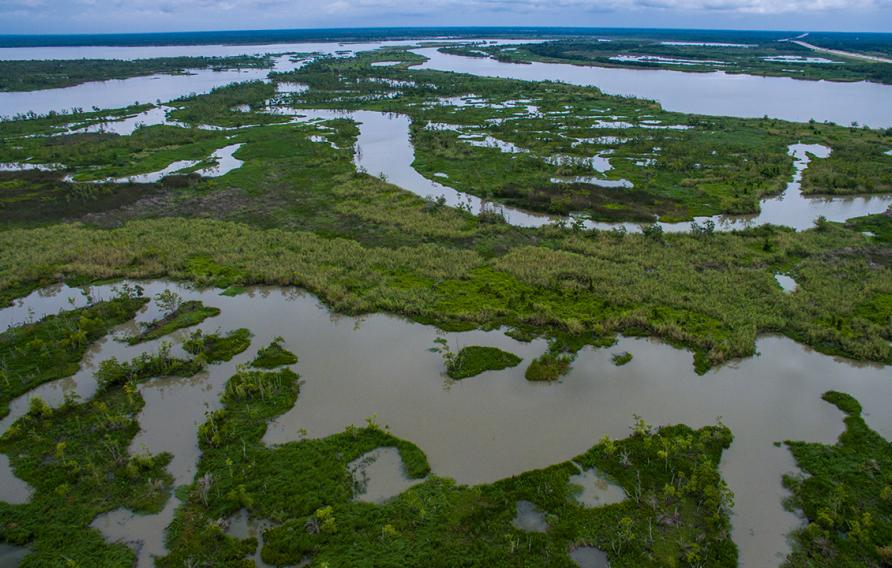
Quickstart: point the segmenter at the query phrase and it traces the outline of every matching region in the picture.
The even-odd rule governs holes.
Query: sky
[[[892,0],[0,0],[0,34],[89,33],[112,33],[217,30],[397,26],[498,26],[649,27],[892,32]]]

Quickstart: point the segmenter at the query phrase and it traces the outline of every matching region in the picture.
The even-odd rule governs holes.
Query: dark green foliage
[[[447,375],[453,379],[462,379],[475,376],[483,372],[491,370],[499,370],[517,366],[523,359],[513,354],[494,347],[476,346],[470,346],[461,349],[452,361],[447,367]]]
[[[201,301],[194,300],[182,303],[176,309],[160,319],[147,323],[141,333],[128,339],[128,342],[132,345],[151,340],[167,335],[177,330],[199,324],[207,318],[217,316],[221,312],[218,308],[204,306]]]
[[[204,368],[205,360],[198,357],[190,360],[181,359],[170,356],[170,344],[163,344],[155,354],[143,353],[129,361],[122,363],[113,357],[102,362],[96,373],[96,377],[101,386],[105,389],[115,386],[138,383],[152,377],[165,376],[173,376],[188,377],[196,374]]]
[[[260,349],[251,364],[252,366],[260,368],[270,369],[275,367],[296,364],[299,358],[282,346],[284,339],[279,336],[273,340],[269,346]]]
[[[873,233],[874,236],[870,238],[882,243],[888,244],[892,244],[892,211],[888,211],[882,214],[867,216],[849,220],[845,225],[859,231]]]
[[[246,68],[259,68],[270,67],[272,63],[268,56],[253,56],[243,55],[226,57],[178,57],[124,60],[101,59],[45,60],[12,60],[0,61],[0,91],[27,91],[71,86],[90,81],[103,81],[113,79],[122,79],[159,73],[182,74],[188,69],[211,68],[216,70]]]
[[[791,567],[846,567],[888,565],[892,555],[892,444],[867,426],[861,415],[861,405],[848,394],[830,391],[822,397],[844,412],[846,429],[835,445],[787,441],[788,446],[804,476],[787,476],[784,481],[793,494],[788,503],[789,507],[802,510],[808,521],[808,525],[794,533],[795,546],[785,565]]]
[[[250,346],[251,332],[245,328],[240,328],[223,335],[218,332],[206,334],[201,330],[194,331],[188,340],[184,342],[183,346],[186,351],[194,355],[203,357],[209,363],[229,360],[236,355],[246,350]]]
[[[0,440],[0,451],[8,455],[16,475],[34,487],[30,502],[23,505],[0,504],[0,540],[26,546],[31,550],[24,565],[44,567],[67,566],[102,566],[126,568],[135,565],[135,555],[129,547],[120,543],[108,543],[97,530],[89,526],[97,515],[123,507],[138,513],[158,513],[170,495],[172,479],[165,469],[170,459],[169,455],[130,455],[127,449],[140,427],[135,417],[145,403],[133,383],[113,385],[99,391],[95,399],[83,404],[67,403],[57,410],[34,410],[16,422]]]
[[[40,321],[11,328],[0,335],[0,418],[7,415],[9,402],[40,384],[72,375],[79,369],[81,361],[89,345],[105,335],[112,328],[133,318],[137,310],[146,303],[148,299],[126,292],[111,300],[49,316]]]
[[[615,366],[621,366],[625,365],[630,362],[633,358],[632,354],[628,352],[624,352],[620,353],[616,353],[612,355],[612,360]]]
[[[570,370],[572,359],[568,354],[556,354],[549,351],[531,362],[525,372],[526,379],[530,381],[556,381]]]
[[[172,103],[178,109],[171,113],[171,118],[194,125],[205,124],[216,124],[226,126],[237,126],[267,124],[287,121],[287,117],[261,112],[266,106],[268,100],[276,94],[276,86],[270,83],[261,81],[235,83],[215,88],[210,93],[182,98]],[[247,105],[251,109],[246,112],[233,109],[240,105]]]
[[[298,394],[298,377],[292,370],[262,371],[241,368],[229,381],[223,396],[224,407],[210,414],[199,430],[199,442],[203,451],[196,482],[190,489],[186,504],[178,513],[171,529],[169,555],[160,561],[159,566],[181,566],[185,559],[201,560],[215,566],[232,565],[245,555],[245,546],[240,546],[237,540],[224,535],[214,521],[232,515],[242,508],[248,508],[252,515],[281,521],[290,518],[304,518],[327,504],[348,502],[352,498],[353,484],[347,469],[347,463],[376,448],[390,446],[398,448],[408,475],[417,478],[427,475],[430,470],[424,454],[414,445],[395,438],[370,422],[367,428],[350,428],[346,433],[319,440],[307,440],[268,448],[261,442],[268,421],[292,407]]]

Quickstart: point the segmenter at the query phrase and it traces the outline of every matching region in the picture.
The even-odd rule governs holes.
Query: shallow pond
[[[237,297],[220,296],[218,290],[199,291],[155,281],[144,285],[151,296],[170,286],[186,300],[199,299],[223,312],[198,326],[207,331],[249,327],[255,334],[251,348],[227,364],[210,366],[208,372],[187,380],[155,379],[139,387],[147,403],[139,417],[142,430],[131,450],[170,451],[176,454],[171,469],[178,483],[189,482],[199,455],[195,432],[207,409],[219,406],[219,395],[237,363],[252,359],[257,350],[281,334],[287,347],[301,358],[297,368],[304,382],[296,406],[271,422],[265,441],[270,444],[333,434],[374,415],[396,435],[416,443],[428,456],[434,475],[451,477],[462,483],[484,483],[567,460],[593,446],[605,433],[615,439],[627,436],[635,413],[656,424],[683,422],[697,428],[721,417],[736,436],[721,465],[722,473],[737,497],[732,523],[744,566],[775,566],[788,548],[784,535],[801,521],[782,508],[782,475],[795,469],[788,450],[773,443],[787,439],[832,442],[843,429],[842,413],[819,398],[829,388],[849,392],[863,403],[867,422],[887,437],[892,436],[892,418],[885,405],[892,396],[888,367],[859,365],[818,354],[784,337],[759,338],[759,356],[728,364],[700,377],[694,373],[692,354],[649,339],[622,338],[610,349],[583,348],[570,373],[558,384],[536,384],[523,379],[525,365],[454,383],[444,376],[441,356],[428,350],[437,338],[445,335],[454,351],[469,345],[490,345],[515,353],[528,362],[546,350],[544,340],[520,343],[495,330],[443,334],[432,327],[381,314],[357,318],[333,315],[312,296],[295,289],[255,288]],[[81,373],[38,389],[58,405],[64,392],[74,390],[87,398],[94,389],[91,366],[112,354],[124,359],[157,347],[158,341],[133,347],[109,339],[96,343]],[[154,549],[169,516],[166,512],[151,519],[117,511],[95,521],[108,535],[131,540],[137,527],[147,554]],[[0,311],[0,320],[8,324],[27,320],[30,306],[35,314],[52,313],[68,306],[67,297],[78,297],[78,291],[62,286],[42,294],[34,293],[17,305]],[[619,350],[634,354],[633,361],[621,367],[614,366],[611,355]],[[27,407],[28,394],[10,405],[17,416]],[[96,299],[113,294],[111,285],[91,289]],[[139,317],[141,322],[158,316],[153,303]]]
[[[527,532],[546,532],[550,526],[546,521],[545,514],[529,501],[521,500],[516,503],[516,515],[512,522],[513,526],[519,530]]]
[[[579,487],[579,493],[575,495],[576,501],[587,507],[595,507],[622,502],[627,496],[625,490],[614,482],[607,476],[596,469],[588,469],[570,477],[570,483]]]
[[[262,533],[273,525],[268,521],[251,518],[246,510],[242,509],[239,513],[229,519],[226,534],[240,539],[255,538],[259,541],[253,557],[256,568],[271,568],[271,566],[263,561],[261,555],[261,551],[264,541]]]
[[[606,553],[594,547],[579,547],[570,551],[569,555],[574,562],[581,568],[609,568],[610,564]]]
[[[26,548],[2,543],[0,543],[0,568],[16,568],[28,553],[30,551]]]
[[[398,495],[413,485],[418,484],[419,480],[409,479],[405,474],[403,462],[397,449],[392,447],[378,448],[359,457],[348,465],[348,470],[353,478],[354,494],[354,499],[361,501],[376,503],[382,503]]]

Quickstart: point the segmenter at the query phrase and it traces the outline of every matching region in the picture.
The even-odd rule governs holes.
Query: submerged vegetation
[[[822,397],[845,413],[845,429],[834,446],[789,440],[787,444],[804,476],[787,476],[784,483],[792,492],[788,505],[802,511],[809,523],[794,533],[795,547],[785,565],[789,567],[882,566],[892,562],[892,443],[867,426],[861,414],[861,407],[857,400],[847,394],[830,391]]]

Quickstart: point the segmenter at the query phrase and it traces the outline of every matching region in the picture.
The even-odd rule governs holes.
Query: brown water
[[[273,568],[263,561],[261,557],[261,551],[264,541],[263,536],[263,532],[272,526],[271,522],[251,518],[246,510],[242,509],[239,513],[228,519],[227,534],[239,539],[254,538],[258,539],[258,545],[252,558],[257,568]]]
[[[16,568],[21,562],[23,558],[27,555],[29,551],[27,548],[1,543],[0,544],[0,568]]]
[[[550,526],[546,521],[545,514],[541,511],[531,502],[525,500],[521,500],[516,503],[516,515],[512,522],[513,526],[519,530],[529,532],[546,532]]]
[[[570,551],[570,558],[581,568],[609,568],[610,564],[606,553],[596,548],[590,547],[579,547]]]
[[[593,467],[570,477],[569,482],[579,487],[580,491],[575,497],[577,502],[587,507],[595,507],[622,502],[627,496],[625,490],[614,482],[607,476]]]
[[[723,458],[720,469],[737,497],[733,516],[734,534],[744,566],[776,566],[788,548],[784,535],[801,521],[782,507],[781,474],[795,470],[789,451],[772,443],[786,439],[832,442],[843,429],[841,412],[819,398],[829,388],[849,392],[862,402],[868,423],[887,437],[892,436],[892,417],[885,407],[892,398],[892,375],[887,367],[859,365],[821,355],[783,337],[763,337],[758,340],[758,356],[726,365],[703,376],[694,374],[691,354],[649,339],[621,338],[614,348],[582,350],[570,373],[558,384],[530,383],[523,378],[524,365],[454,383],[444,376],[441,356],[428,350],[442,333],[435,328],[380,314],[358,318],[333,315],[312,296],[295,289],[258,288],[232,298],[171,285],[185,300],[198,299],[222,309],[222,314],[198,326],[209,331],[249,327],[255,334],[251,348],[232,361],[191,379],[153,379],[140,387],[147,404],[138,418],[142,429],[131,450],[170,451],[176,455],[170,469],[180,484],[190,482],[199,455],[195,432],[207,409],[219,406],[219,395],[238,362],[249,360],[278,334],[285,338],[285,346],[301,358],[296,368],[305,382],[294,408],[273,421],[264,441],[273,444],[299,439],[304,428],[309,437],[324,437],[373,416],[396,435],[416,443],[428,456],[435,475],[451,477],[464,484],[484,483],[570,459],[594,445],[605,434],[618,439],[627,435],[635,413],[656,424],[684,422],[696,428],[720,418],[732,429],[736,439]],[[176,502],[172,499],[162,515],[137,517],[120,510],[95,521],[110,539],[143,540],[142,558],[157,552]],[[528,362],[546,349],[544,340],[521,344],[496,330],[444,334],[454,351],[466,345],[490,345],[516,353]],[[32,294],[24,304],[0,311],[0,322],[15,323],[28,317],[28,308],[52,314],[76,291],[61,286],[49,295]],[[131,347],[107,339],[95,345],[87,362],[92,365],[112,354],[125,358],[157,347],[157,342]],[[92,378],[85,371],[59,382],[90,396]],[[635,358],[622,368],[612,364],[612,353],[628,350]],[[153,295],[167,287],[164,282],[147,283],[147,293]],[[109,286],[94,287],[97,299],[113,294]],[[144,320],[156,317],[157,308],[152,304],[139,317]],[[10,483],[9,473],[0,471],[0,485]],[[386,467],[392,480],[400,468]]]
[[[359,457],[348,465],[348,469],[353,479],[354,499],[365,502],[382,503],[400,494],[421,481],[410,479],[406,476],[403,463],[398,450],[392,446],[373,450]]]
[[[32,489],[28,484],[17,477],[13,474],[8,456],[4,454],[0,454],[0,479],[3,483],[0,483],[0,501],[12,504],[20,504],[27,503],[30,498]]]

